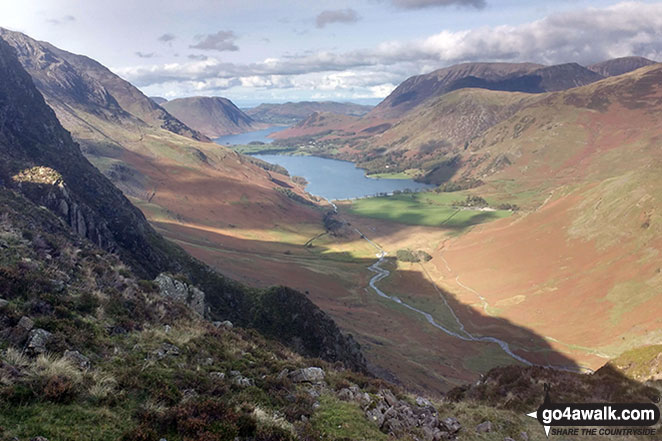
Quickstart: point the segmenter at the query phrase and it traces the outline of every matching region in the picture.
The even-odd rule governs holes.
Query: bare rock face
[[[154,281],[158,285],[160,294],[165,297],[187,304],[192,309],[201,316],[205,316],[205,293],[194,286],[189,285],[170,276],[162,272]]]

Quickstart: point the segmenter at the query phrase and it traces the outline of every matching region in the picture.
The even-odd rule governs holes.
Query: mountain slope
[[[6,40],[15,48],[24,67],[30,73],[39,89],[43,92],[51,106],[58,109],[59,114],[68,114],[68,119],[77,119],[75,108],[83,103],[87,111],[115,123],[140,126],[151,125],[197,140],[206,139],[179,121],[133,86],[119,77],[97,62],[87,57],[70,53],[57,48],[45,42],[39,42],[23,34],[0,28],[0,37]]]
[[[4,191],[18,191],[35,204],[45,207],[60,217],[78,234],[104,249],[115,253],[141,278],[152,279],[162,272],[180,273],[206,292],[205,301],[210,307],[209,316],[216,319],[230,319],[245,326],[252,326],[296,346],[301,352],[329,359],[345,360],[350,365],[360,368],[364,362],[353,340],[342,335],[333,321],[308,300],[304,295],[286,288],[276,288],[264,291],[252,290],[224,277],[189,256],[179,247],[167,241],[153,230],[141,212],[128,201],[117,188],[86,160],[68,132],[61,127],[54,113],[48,106],[17,59],[13,49],[0,40],[0,122],[0,179]],[[264,321],[263,316],[264,305],[279,299],[281,312]],[[305,319],[292,321],[292,311],[306,311]]]
[[[570,63],[552,66],[543,66],[530,63],[468,63],[449,67],[426,74],[409,78],[401,84],[368,115],[377,118],[397,118],[430,98],[439,96],[457,89],[473,87],[494,90],[539,93],[562,90],[584,85],[600,80],[603,76],[575,63]]]
[[[392,118],[400,116],[429,98],[441,95],[463,86],[457,86],[457,82],[471,78],[492,82],[512,77],[526,75],[543,66],[531,63],[512,64],[508,63],[467,63],[437,70],[427,74],[411,77],[402,83],[386,98],[371,111],[367,116],[378,118]]]
[[[353,116],[363,116],[371,110],[373,106],[368,106],[351,103],[343,103],[327,101],[325,102],[289,102],[281,104],[262,104],[256,107],[244,110],[247,115],[258,121],[273,124],[277,124],[290,125],[304,120],[312,114],[316,112],[321,113],[334,113]]]
[[[260,125],[234,105],[230,100],[220,97],[189,97],[172,100],[161,104],[164,108],[191,127],[211,138],[215,138],[225,135],[241,133],[259,129]]]
[[[605,77],[621,75],[656,63],[657,62],[641,57],[632,56],[630,57],[624,57],[608,60],[588,66],[587,67],[588,69]]]

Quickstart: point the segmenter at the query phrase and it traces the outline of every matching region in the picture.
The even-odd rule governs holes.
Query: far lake
[[[415,191],[434,187],[411,180],[389,179],[377,179],[367,178],[363,169],[358,168],[351,162],[342,161],[312,156],[293,156],[264,154],[252,155],[262,160],[285,167],[289,172],[291,176],[303,176],[308,182],[306,189],[309,193],[331,200],[351,199],[375,195],[379,193],[391,193],[396,190],[410,189]]]
[[[266,143],[271,143],[273,139],[266,137],[271,134],[288,128],[288,126],[275,126],[264,130],[248,132],[235,135],[228,135],[220,137],[214,140],[217,143],[223,145],[244,145],[254,141]]]

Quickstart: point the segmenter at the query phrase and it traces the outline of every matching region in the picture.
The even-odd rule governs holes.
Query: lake
[[[275,126],[264,130],[248,132],[235,135],[228,135],[220,137],[214,140],[217,143],[223,145],[244,145],[254,141],[266,143],[271,143],[273,140],[267,137],[268,135],[288,128],[288,126]]]
[[[266,154],[252,155],[262,160],[285,167],[289,172],[291,176],[303,176],[308,182],[306,189],[309,193],[331,200],[353,199],[362,197],[375,195],[379,193],[391,193],[396,190],[403,190],[408,189],[416,191],[435,187],[431,185],[416,182],[412,180],[390,179],[378,179],[366,178],[364,170],[356,167],[353,163],[349,162],[312,156],[293,156]]]

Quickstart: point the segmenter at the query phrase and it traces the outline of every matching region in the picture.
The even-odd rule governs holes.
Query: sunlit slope
[[[439,251],[449,265],[439,261],[437,278],[456,293],[462,301],[479,304],[475,291],[485,298],[492,313],[531,328],[550,339],[558,348],[580,358],[592,353],[607,357],[639,344],[655,342],[662,338],[659,295],[662,291],[662,230],[660,213],[662,209],[662,154],[660,117],[662,113],[662,66],[654,65],[634,72],[561,93],[549,94],[491,129],[483,136],[471,142],[459,175],[479,177],[487,183],[476,192],[516,201],[526,208],[521,215],[483,226],[447,242]]]

